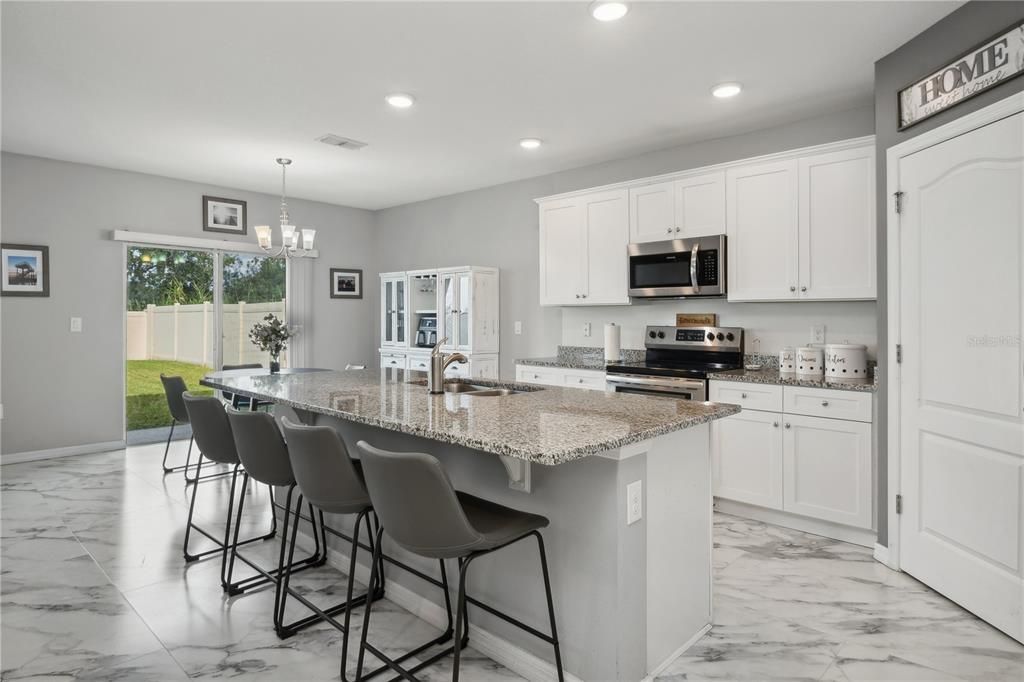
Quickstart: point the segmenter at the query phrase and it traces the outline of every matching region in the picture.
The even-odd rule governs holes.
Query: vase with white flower
[[[249,337],[252,343],[262,350],[270,354],[270,373],[277,373],[280,369],[280,355],[287,347],[288,340],[295,336],[295,331],[290,328],[275,315],[271,313],[265,316],[262,322],[255,323],[249,333]]]

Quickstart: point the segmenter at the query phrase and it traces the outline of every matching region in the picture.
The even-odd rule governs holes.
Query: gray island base
[[[506,505],[546,516],[552,524],[544,530],[564,666],[570,676],[583,680],[641,680],[674,658],[711,627],[711,512],[710,421],[739,412],[737,406],[574,389],[523,387],[524,392],[506,396],[427,395],[422,373],[397,370],[304,373],[284,376],[241,370],[208,374],[203,384],[274,403],[277,415],[293,412],[303,423],[329,425],[339,432],[353,454],[358,439],[391,450],[427,452],[440,458],[457,489]],[[470,595],[546,632],[548,626],[536,544],[525,541],[474,562],[469,581]],[[554,679],[551,646],[470,605],[470,645],[528,679]],[[388,568],[388,598],[436,626],[445,623],[443,599],[437,589],[404,572]],[[641,482],[643,515],[630,524],[627,485]],[[433,575],[437,564],[408,555],[385,541],[385,551]],[[526,465],[529,493],[522,486],[503,459]],[[337,544],[331,562],[347,568],[347,546]],[[370,571],[364,562],[356,576],[365,582]],[[327,523],[348,530],[340,518]]]

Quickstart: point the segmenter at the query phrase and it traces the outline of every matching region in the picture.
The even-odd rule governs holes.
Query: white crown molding
[[[875,144],[875,135],[870,135],[823,144],[805,147],[718,164],[694,168],[594,187],[581,189],[533,199],[538,204],[550,201],[571,198],[598,192],[629,188],[676,180],[708,173],[727,170],[732,168],[786,159],[813,154],[836,152]]]

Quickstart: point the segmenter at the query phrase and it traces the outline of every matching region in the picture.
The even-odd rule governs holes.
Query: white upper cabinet
[[[875,162],[873,138],[861,138],[616,185],[612,187],[540,199],[540,297],[542,305],[604,305],[629,303],[627,244],[726,234],[728,238],[727,285],[729,301],[859,300],[876,298]]]
[[[497,269],[473,267],[443,269],[439,270],[438,301],[439,327],[438,340],[446,339],[441,348],[449,352],[456,350],[471,353],[489,353],[498,351],[498,310],[499,300]]]
[[[872,299],[876,297],[875,158],[873,146],[858,148],[804,157],[799,160],[799,236],[800,296],[805,299]]]
[[[542,305],[600,305],[629,304],[626,248],[629,238],[628,190],[622,189],[590,194],[540,204],[540,301]]]
[[[380,274],[381,286],[381,346],[408,346],[408,291],[406,273],[384,273]]]
[[[721,234],[725,232],[726,218],[725,172],[719,171],[688,176],[677,180],[657,183],[630,188],[630,242],[636,243]]]
[[[727,208],[728,300],[793,300],[798,298],[798,162],[794,159],[730,168],[726,174]]]

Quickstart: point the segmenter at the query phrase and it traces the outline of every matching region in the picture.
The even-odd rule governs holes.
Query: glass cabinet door
[[[457,345],[456,332],[457,298],[455,274],[448,273],[441,276],[439,324],[441,328],[439,334],[439,341],[443,338],[449,339],[445,342],[444,347]]]
[[[405,295],[405,280],[398,280],[394,282],[395,294],[395,303],[394,307],[396,311],[395,330],[395,339],[398,344],[405,344],[406,340],[406,322]]]
[[[470,289],[471,283],[471,273],[460,273],[457,275],[458,289],[457,338],[457,344],[460,348],[468,349],[470,344],[471,308],[472,300]]]
[[[384,343],[394,343],[394,318],[395,314],[394,303],[394,282],[387,279],[384,283],[384,289],[382,297],[385,309],[384,334]]]

